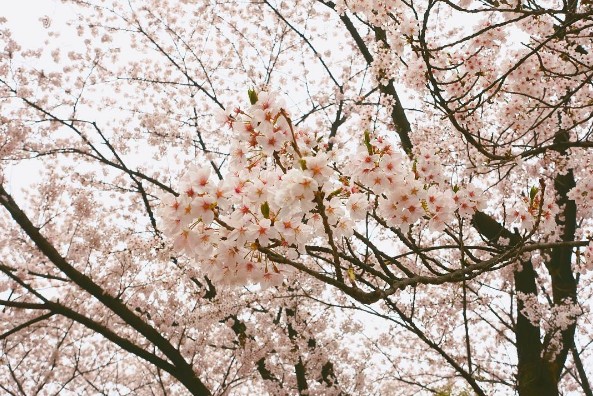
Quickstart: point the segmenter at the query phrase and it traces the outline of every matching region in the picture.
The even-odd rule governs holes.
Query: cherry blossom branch
[[[417,326],[411,318],[404,314],[404,312],[397,307],[396,303],[389,299],[387,303],[399,316],[406,324],[409,330],[419,337],[422,341],[446,360],[448,364],[452,366],[472,388],[477,395],[486,396],[486,395],[472,375],[471,368],[469,372],[466,370],[459,364],[435,342],[429,339],[425,333]]]
[[[129,325],[149,340],[169,358],[176,368],[174,376],[178,379],[194,394],[209,394],[210,392],[193,371],[192,367],[186,362],[178,350],[173,347],[161,334],[133,313],[124,303],[108,294],[87,276],[79,271],[67,262],[47,239],[40,233],[38,228],[34,226],[26,215],[0,184],[0,202],[19,226],[31,239],[42,253],[58,268],[75,283],[98,300],[106,307],[122,319]],[[75,314],[64,309],[59,312],[75,316]],[[62,308],[53,306],[49,301],[48,303],[52,309]]]
[[[178,71],[182,73],[185,78],[190,82],[192,86],[196,88],[202,92],[220,108],[224,110],[224,107],[221,102],[217,98],[215,93],[211,93],[207,91],[204,87],[193,79],[186,70],[179,65],[165,49],[149,34],[148,34],[140,24],[139,21],[136,21],[138,32],[148,39],[155,47]]]
[[[337,87],[342,87],[342,83],[341,85],[334,76],[325,62],[321,56],[314,47],[309,40],[284,17],[274,6],[270,4],[268,0],[263,0],[263,3],[267,5],[274,13],[274,14],[296,33],[305,43],[311,50],[315,56],[320,62],[328,75]]]
[[[41,315],[19,325],[1,334],[0,335],[0,341],[22,330],[30,327],[36,324],[52,317],[55,314],[52,312],[48,312],[48,313]],[[3,303],[6,301],[0,301],[0,305],[9,306]]]
[[[393,79],[390,79],[387,85],[379,85],[380,92],[393,98],[394,102],[391,117],[405,152],[410,155],[413,147],[412,143],[409,136],[411,131],[411,127],[394,85]],[[373,63],[374,59],[366,44],[358,31],[348,16],[344,13],[339,16],[347,30],[349,32],[368,65]],[[335,10],[335,2],[319,0],[318,1],[330,8]]]
[[[325,210],[325,206],[323,202],[323,196],[321,192],[317,192],[315,196],[315,201],[317,204],[318,210],[323,222],[324,229],[330,246],[332,251],[333,261],[335,272],[336,280],[341,283],[342,283],[344,279],[342,273],[340,266],[340,260],[337,247],[336,247],[333,235],[333,232],[329,224],[328,218]]]
[[[593,391],[588,380],[586,372],[583,365],[580,353],[577,351],[576,346],[573,345],[571,348],[572,356],[579,375],[581,386],[583,391],[586,396],[593,396]]]

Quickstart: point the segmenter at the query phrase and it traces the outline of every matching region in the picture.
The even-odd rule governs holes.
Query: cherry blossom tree
[[[591,395],[593,325],[589,315],[593,289],[593,200],[593,100],[593,4],[583,0],[428,0],[421,2],[399,0],[127,1],[63,0],[55,15],[35,16],[47,39],[32,45],[11,31],[20,21],[0,17],[0,306],[0,389],[7,394],[220,394],[379,395],[448,394]]]

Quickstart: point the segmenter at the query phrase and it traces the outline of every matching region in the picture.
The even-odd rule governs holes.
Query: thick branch
[[[67,262],[50,242],[42,235],[3,187],[0,184],[0,202],[8,211],[12,217],[46,257],[69,278],[80,287],[93,296],[130,326],[144,336],[166,355],[176,367],[176,378],[186,386],[195,395],[208,395],[211,393],[195,374],[191,366],[184,359],[177,349],[155,329],[145,322],[119,300],[107,293],[87,276],[79,271]]]

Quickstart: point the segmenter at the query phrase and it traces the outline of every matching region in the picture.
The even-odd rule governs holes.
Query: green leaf
[[[351,266],[347,271],[348,276],[351,281],[355,281],[356,280],[356,276],[353,268]]]
[[[343,192],[343,190],[341,187],[331,192],[328,196],[328,200],[329,200],[334,197],[337,196]]]
[[[264,217],[264,218],[269,219],[270,214],[270,210],[268,202],[267,201],[263,203],[260,208],[261,212]]]
[[[532,205],[535,198],[539,191],[539,188],[538,188],[534,186],[530,189],[529,195],[530,199],[530,202]]]
[[[373,153],[372,146],[370,142],[370,134],[368,130],[365,130],[364,133],[364,143],[367,149],[369,154],[372,155]]]
[[[248,92],[249,99],[251,104],[252,105],[256,104],[258,100],[258,97],[256,92],[255,89],[249,89]]]
[[[300,159],[299,162],[300,165],[302,170],[306,170],[307,169],[306,160],[302,159]]]

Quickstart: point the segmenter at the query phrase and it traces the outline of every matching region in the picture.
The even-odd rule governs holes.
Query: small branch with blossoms
[[[482,248],[451,237],[451,230],[462,227],[463,222],[485,207],[486,194],[473,184],[453,185],[447,181],[446,173],[439,160],[431,152],[423,152],[411,157],[383,136],[365,131],[357,144],[320,145],[319,138],[306,129],[294,127],[289,113],[278,94],[249,90],[250,106],[221,113],[218,120],[233,131],[229,164],[222,180],[214,181],[208,168],[189,166],[180,183],[179,196],[166,195],[158,212],[166,235],[172,239],[174,249],[195,261],[214,282],[239,285],[254,283],[264,288],[280,285],[290,270],[304,272],[364,300],[376,300],[378,291],[393,293],[395,289],[417,284],[434,284],[471,278],[508,262],[519,246],[494,256],[486,245]],[[429,256],[435,246],[423,246],[420,240],[411,237],[412,231],[432,235],[434,240],[442,239],[443,249],[469,251],[473,248],[478,254],[463,254],[474,262],[464,263],[463,268],[452,269],[439,263],[438,258]],[[535,230],[541,221],[543,200],[532,199]],[[376,228],[382,242],[361,238],[369,224]],[[369,252],[362,261],[357,257],[359,249]],[[442,271],[435,273],[429,262],[434,262]],[[358,289],[357,278],[370,294]],[[402,258],[395,261],[385,259],[397,255]],[[371,269],[378,263],[383,272]],[[377,279],[383,286],[375,285],[371,279]],[[337,163],[332,158],[348,158]],[[344,273],[352,286],[347,287]]]

